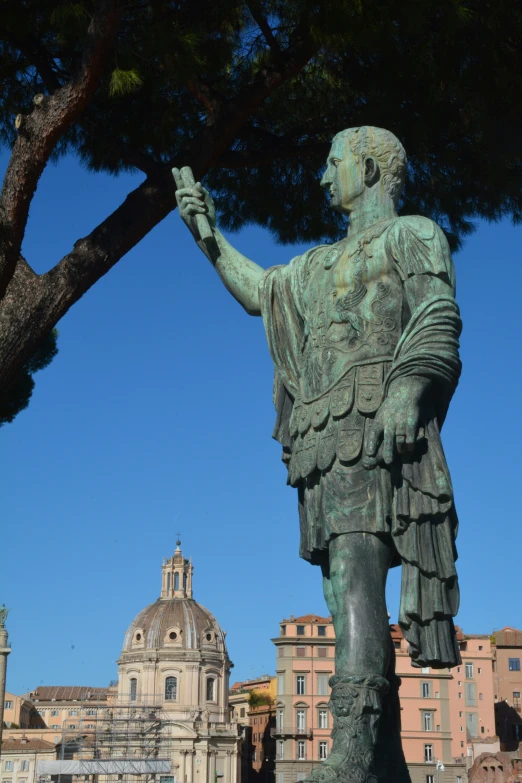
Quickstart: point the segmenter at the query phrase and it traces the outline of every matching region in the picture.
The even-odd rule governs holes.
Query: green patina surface
[[[413,666],[452,667],[460,661],[453,623],[459,604],[455,541],[457,521],[450,478],[439,434],[460,373],[459,340],[461,325],[455,298],[455,274],[445,235],[434,222],[419,216],[399,217],[396,210],[406,173],[406,154],[399,141],[387,130],[365,127],[345,130],[334,138],[322,183],[333,209],[348,216],[347,238],[333,245],[313,248],[284,266],[265,270],[236,251],[217,229],[214,204],[208,192],[198,184],[177,190],[180,212],[197,239],[202,215],[208,220],[204,243],[198,242],[226,286],[249,314],[262,316],[275,369],[276,439],[281,443],[289,481],[298,493],[302,557],[322,568],[325,596],[336,630],[335,668],[330,705],[334,718],[333,743],[328,759],[312,771],[311,781],[400,781],[409,779],[401,748],[398,693],[385,599],[385,584],[389,568],[400,565],[403,571],[399,623],[409,643]]]

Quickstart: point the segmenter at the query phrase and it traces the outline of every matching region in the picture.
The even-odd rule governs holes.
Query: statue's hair
[[[401,143],[394,134],[389,131],[380,128],[369,126],[346,129],[334,137],[347,137],[351,148],[358,162],[368,157],[374,158],[379,166],[384,187],[397,206],[401,194],[405,178],[407,165],[407,158],[406,153]]]

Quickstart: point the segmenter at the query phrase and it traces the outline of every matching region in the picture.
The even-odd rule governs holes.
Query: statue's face
[[[361,161],[357,161],[351,149],[347,136],[341,136],[334,139],[327,161],[327,167],[320,184],[330,194],[330,206],[338,212],[349,213],[353,208],[356,201],[364,191],[365,186],[363,172],[363,165]]]

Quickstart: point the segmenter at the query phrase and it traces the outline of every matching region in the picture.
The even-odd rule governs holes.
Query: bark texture
[[[197,179],[201,179],[212,166],[227,165],[226,154],[237,135],[264,101],[281,85],[298,74],[316,52],[317,46],[306,34],[297,31],[286,50],[271,51],[263,64],[252,76],[250,82],[229,99],[209,94],[203,87],[192,82],[186,86],[210,113],[200,131],[187,144],[177,161],[159,163],[146,155],[125,149],[114,151],[126,162],[147,174],[144,182],[127,196],[123,203],[87,236],[78,240],[71,251],[47,273],[38,276],[20,254],[31,201],[39,179],[55,147],[71,123],[90,123],[82,114],[92,99],[100,82],[111,46],[117,33],[121,8],[119,0],[101,0],[89,28],[88,38],[81,67],[75,79],[62,86],[41,74],[51,94],[35,96],[32,114],[17,117],[18,138],[15,143],[0,197],[0,384],[7,383],[21,364],[29,358],[56,323],[80,297],[167,215],[176,207],[174,185],[171,174],[172,166],[190,163]]]

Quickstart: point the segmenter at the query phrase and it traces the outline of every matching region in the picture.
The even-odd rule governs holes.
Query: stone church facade
[[[100,733],[98,752],[102,755],[170,759],[171,774],[161,776],[158,783],[216,783],[222,778],[224,783],[239,783],[240,727],[232,718],[228,700],[229,673],[232,665],[227,652],[224,634],[214,616],[193,598],[193,565],[183,556],[179,540],[173,556],[162,563],[161,596],[137,615],[127,630],[118,664],[118,691],[111,710],[111,719],[107,731]]]

